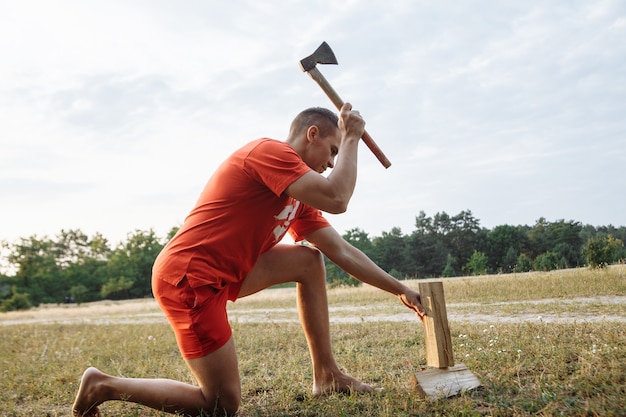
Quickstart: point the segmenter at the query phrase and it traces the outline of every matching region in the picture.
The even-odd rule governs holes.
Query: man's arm
[[[342,107],[339,117],[339,131],[341,135],[341,143],[338,155],[332,171],[326,178],[318,172],[312,171],[305,174],[289,186],[285,191],[288,195],[308,205],[330,213],[336,214],[345,212],[349,201],[353,193],[356,184],[357,170],[358,143],[363,132],[365,123],[357,111],[352,111],[352,106],[348,102]],[[315,128],[314,133],[319,135],[319,131]]]
[[[347,273],[359,280],[395,295],[409,308],[416,312],[421,320],[425,310],[421,304],[420,293],[406,286],[383,270],[361,251],[350,244],[341,237],[334,228],[329,226],[318,230],[306,236],[306,240],[323,252],[327,257]]]

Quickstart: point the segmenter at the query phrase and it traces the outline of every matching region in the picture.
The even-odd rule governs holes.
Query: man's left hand
[[[416,313],[420,320],[423,320],[423,318],[426,314],[425,310],[421,303],[421,297],[419,292],[406,288],[408,289],[405,292],[398,295],[403,304]]]

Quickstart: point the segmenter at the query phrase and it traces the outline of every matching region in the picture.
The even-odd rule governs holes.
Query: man
[[[359,113],[346,103],[341,110],[339,117],[327,109],[315,108],[304,110],[293,121],[286,142],[259,138],[234,153],[215,171],[183,225],[157,258],[153,271],[153,292],[173,328],[182,354],[199,385],[195,386],[172,380],[119,378],[107,375],[94,368],[85,371],[73,408],[74,415],[99,415],[98,405],[107,400],[124,399],[171,413],[232,415],[237,411],[242,396],[235,347],[226,311],[226,303],[284,282],[297,282],[297,298],[300,320],[307,340],[313,367],[313,395],[322,395],[333,392],[371,391],[375,388],[340,371],[331,349],[324,263],[322,253],[351,275],[362,281],[398,296],[403,303],[422,317],[423,313],[419,294],[387,274],[360,251],[349,244],[329,225],[320,212],[340,213],[345,211],[356,184],[358,143],[366,125]],[[313,246],[277,244],[288,230],[296,241],[305,240]],[[333,169],[327,177],[321,175],[328,167]]]

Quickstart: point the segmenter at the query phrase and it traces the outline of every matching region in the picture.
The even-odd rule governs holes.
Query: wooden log
[[[414,373],[412,380],[413,389],[423,398],[436,399],[450,397],[479,387],[481,384],[477,377],[463,364],[458,365],[444,369],[432,368],[422,371]]]
[[[423,320],[426,357],[426,362],[428,366],[442,369],[454,366],[454,358],[451,337],[448,322],[443,288],[443,284],[440,280],[436,282],[431,282],[419,283],[419,291],[421,295],[422,304],[426,311],[426,315]]]
[[[432,368],[413,373],[412,380],[413,388],[421,397],[435,399],[454,396],[462,392],[476,388],[481,385],[477,377],[462,363],[455,366],[450,332],[448,324],[443,287],[443,282],[428,282],[419,284],[420,297],[427,314],[423,319],[426,356],[427,365]]]

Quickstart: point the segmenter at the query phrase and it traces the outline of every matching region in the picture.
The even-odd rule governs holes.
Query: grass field
[[[369,287],[332,289],[329,293],[334,351],[340,364],[352,375],[385,389],[379,394],[334,395],[319,399],[310,396],[312,380],[307,346],[296,318],[294,289],[268,290],[228,306],[239,354],[243,394],[241,416],[523,416],[527,415],[606,416],[626,416],[626,267],[620,266],[602,270],[576,270],[444,280],[444,287],[456,362],[462,362],[481,380],[482,387],[452,398],[437,400],[422,400],[411,387],[411,376],[425,361],[423,330],[417,319],[391,296]],[[194,383],[178,351],[171,331],[152,299],[123,302],[102,302],[78,306],[44,306],[35,310],[0,314],[0,416],[68,416],[81,373],[87,366],[95,366],[110,374],[132,377],[164,377]],[[106,403],[100,408],[105,416],[161,416],[166,415],[124,401]]]

